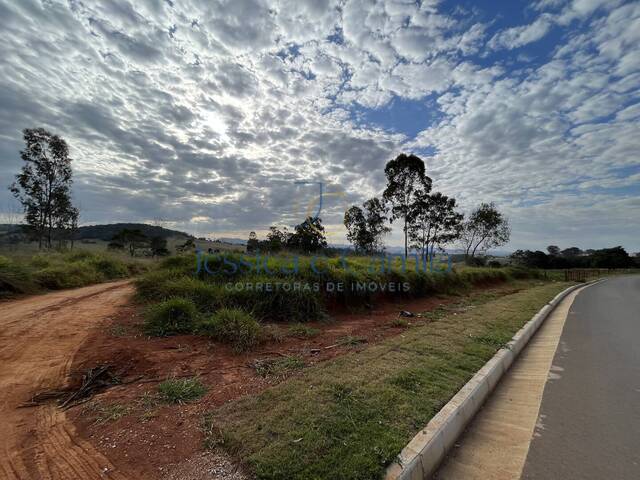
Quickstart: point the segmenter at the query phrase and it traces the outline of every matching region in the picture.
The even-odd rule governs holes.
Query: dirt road
[[[14,480],[74,480],[108,479],[125,480],[125,476],[115,470],[109,460],[75,435],[74,428],[60,409],[52,404],[28,408],[18,408],[20,404],[29,400],[34,393],[64,386],[74,354],[92,328],[111,315],[130,300],[134,288],[127,282],[121,281],[43,295],[0,304],[0,478]]]

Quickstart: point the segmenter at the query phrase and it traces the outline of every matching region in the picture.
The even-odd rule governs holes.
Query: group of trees
[[[38,241],[39,247],[51,248],[56,239],[60,244],[69,240],[73,243],[73,235],[78,226],[79,210],[73,205],[71,192],[72,180],[71,160],[67,143],[60,137],[40,128],[23,130],[25,149],[20,152],[24,164],[14,183],[10,187],[11,192],[21,203],[30,236]]]
[[[465,249],[465,257],[473,258],[478,252],[504,244],[509,240],[510,232],[508,221],[493,203],[483,204],[471,213],[467,219],[460,213],[455,199],[438,192],[432,192],[432,179],[427,176],[424,161],[415,155],[401,154],[386,164],[385,171],[387,184],[381,198],[376,197],[366,200],[361,206],[353,205],[345,213],[343,221],[347,232],[346,237],[358,253],[370,254],[384,251],[384,238],[391,230],[390,224],[396,220],[401,223],[404,240],[404,252],[407,257],[410,250],[414,250],[424,257],[447,244],[461,240]],[[272,252],[287,249],[308,253],[327,248],[321,219],[309,217],[292,232],[271,226],[265,240],[258,240],[255,232],[251,232],[247,245],[248,252],[265,251]]]
[[[167,247],[167,239],[160,236],[149,237],[143,233],[140,229],[126,229],[126,228],[115,234],[108,246],[112,250],[126,250],[133,257],[141,250],[148,253],[153,256],[166,256],[170,253]]]
[[[561,250],[558,246],[550,245],[547,249],[547,253],[542,251],[518,250],[512,254],[511,258],[518,263],[527,267],[547,269],[588,268],[631,268],[640,266],[640,253],[635,257],[631,257],[622,246],[597,250],[589,249],[584,251],[576,247],[572,247]]]
[[[304,222],[294,227],[293,233],[285,227],[281,229],[272,225],[264,241],[258,240],[255,232],[251,232],[247,244],[247,252],[253,252],[261,251],[264,252],[277,252],[286,249],[308,254],[314,252],[321,250],[327,247],[327,242],[324,233],[325,229],[320,218],[307,217]]]
[[[344,218],[344,224],[347,230],[347,237],[357,251],[368,253],[383,250],[382,237],[391,231],[386,222],[401,221],[405,256],[409,254],[410,249],[414,249],[424,257],[434,250],[457,240],[461,241],[465,249],[465,258],[473,258],[479,252],[507,243],[510,236],[510,230],[507,218],[499,211],[493,203],[483,203],[469,215],[467,221],[457,209],[456,200],[439,192],[432,192],[432,179],[427,176],[423,160],[414,155],[401,154],[386,164],[385,171],[387,185],[382,195],[382,199],[374,198],[367,200],[362,207],[353,206],[348,209]]]

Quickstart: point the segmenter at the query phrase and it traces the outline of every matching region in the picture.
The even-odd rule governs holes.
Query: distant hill
[[[222,237],[215,240],[216,241],[222,243],[232,244],[239,245],[246,245],[248,240],[237,238],[226,237]]]
[[[95,239],[107,241],[111,240],[117,233],[124,229],[135,229],[140,230],[148,237],[158,237],[165,238],[176,237],[191,238],[192,236],[187,233],[158,226],[139,223],[114,223],[116,224],[93,225],[79,227],[76,237],[77,240],[91,239]]]
[[[141,230],[147,237],[178,238],[192,238],[188,233],[157,226],[139,223],[116,223],[114,224],[92,225],[79,227],[76,236],[76,240],[98,240],[109,241],[119,232],[124,229],[134,229]],[[0,242],[5,241],[21,241],[25,239],[21,225],[0,224]]]

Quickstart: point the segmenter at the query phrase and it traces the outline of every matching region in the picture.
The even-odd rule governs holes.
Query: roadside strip
[[[557,305],[574,291],[597,282],[590,282],[584,285],[573,286],[560,293],[519,330],[505,348],[500,349],[440,411],[405,447],[396,460],[387,470],[386,480],[416,480],[428,479],[434,472],[493,390],[519,354]]]

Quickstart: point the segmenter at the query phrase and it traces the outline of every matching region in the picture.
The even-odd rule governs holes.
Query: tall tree
[[[430,193],[432,181],[426,174],[423,160],[414,155],[399,154],[399,156],[388,162],[385,168],[385,174],[387,178],[387,186],[383,194],[384,200],[392,204],[392,220],[400,219],[403,223],[404,245],[405,258],[408,254],[408,237],[412,208],[420,195]]]
[[[364,202],[362,208],[355,206],[350,207],[345,213],[344,224],[347,230],[347,238],[354,246],[357,251],[368,253],[373,253],[383,249],[382,239],[385,234],[389,233],[391,229],[386,225],[388,219],[387,215],[388,209],[384,203],[379,199],[374,197]]]
[[[161,236],[154,236],[149,240],[149,245],[151,252],[154,257],[159,256],[166,256],[170,254],[170,253],[167,247],[167,239]]]
[[[409,234],[413,247],[419,250],[423,258],[434,250],[436,246],[440,247],[460,237],[463,215],[456,211],[456,200],[438,192],[430,195],[421,192],[417,195],[417,199],[412,208]]]
[[[128,249],[129,253],[133,257],[138,249],[149,247],[149,238],[139,229],[123,229],[115,235],[108,246],[108,248],[115,249]]]
[[[251,230],[246,246],[247,252],[255,252],[258,250],[260,241],[257,238],[256,232],[252,231]]]
[[[461,231],[461,240],[465,249],[465,258],[474,258],[478,249],[485,250],[506,244],[510,238],[510,229],[508,220],[497,208],[494,203],[482,203],[479,207],[472,212],[467,220],[463,223],[463,227]]]
[[[557,246],[553,245],[549,245],[547,248],[547,251],[549,255],[554,256],[558,256],[560,253],[560,248]]]
[[[62,138],[41,128],[23,130],[23,135],[25,143],[25,149],[21,151],[21,158],[25,162],[20,173],[16,176],[16,180],[10,187],[11,192],[22,204],[25,215],[25,220],[38,239],[39,247],[42,248],[44,242],[47,247],[51,247],[54,230],[64,217],[69,218],[73,216],[69,210],[72,206],[71,198],[72,172],[68,146]]]
[[[265,240],[264,245],[264,249],[267,251],[276,252],[286,247],[292,234],[288,230],[285,226],[281,231],[275,226],[271,226]]]
[[[327,242],[324,233],[325,230],[319,217],[308,217],[305,221],[295,227],[295,231],[287,238],[287,246],[293,249],[306,253],[312,253],[327,247]]]

